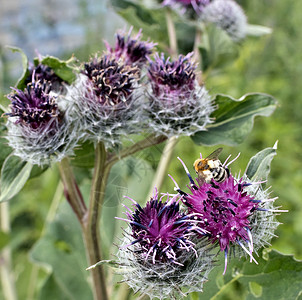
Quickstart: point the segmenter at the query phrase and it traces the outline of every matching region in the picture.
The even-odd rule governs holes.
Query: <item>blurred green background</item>
[[[241,151],[241,156],[231,167],[232,172],[244,171],[249,158],[264,148],[273,146],[278,139],[278,154],[273,160],[268,184],[272,186],[274,196],[278,196],[277,204],[290,211],[279,216],[278,220],[282,223],[277,230],[278,239],[272,240],[272,247],[286,254],[294,254],[296,258],[302,259],[302,114],[302,96],[300,83],[302,76],[302,60],[301,56],[302,40],[302,2],[298,0],[279,1],[275,0],[252,1],[242,0],[237,2],[243,6],[248,17],[249,23],[267,26],[273,29],[273,34],[259,38],[249,38],[240,45],[240,56],[235,62],[218,71],[213,71],[204,83],[211,94],[224,93],[237,98],[249,92],[261,92],[270,94],[278,99],[279,107],[270,118],[256,118],[253,131],[241,145],[234,147],[225,146],[221,159],[225,159],[229,153],[236,155]],[[104,38],[112,42],[115,30],[125,24],[105,2],[83,1],[74,2],[66,1],[67,5],[76,6],[74,14],[68,14],[69,19],[61,13],[51,20],[51,14],[39,15],[41,24],[30,22],[39,10],[39,6],[22,7],[17,3],[14,12],[19,18],[14,24],[8,20],[12,15],[12,8],[2,11],[0,38],[0,90],[2,95],[9,92],[9,87],[13,85],[21,73],[20,58],[17,54],[11,54],[4,46],[6,41],[24,49],[27,55],[31,58],[35,55],[35,49],[44,54],[52,54],[66,59],[73,53],[81,60],[87,60],[91,53],[102,50]],[[33,246],[44,233],[45,224],[52,220],[59,201],[63,201],[57,168],[54,166],[38,177],[30,180],[19,194],[10,201],[11,232],[8,237],[1,233],[0,238],[0,247],[7,245],[7,240],[13,252],[12,261],[19,299],[35,299],[35,291],[43,285],[49,271],[32,263],[29,253]],[[140,195],[139,203],[146,199],[153,172],[162,153],[163,144],[137,154],[135,160],[131,159],[121,163],[113,172],[110,189],[105,205],[110,217],[119,213],[115,210],[121,200],[121,195]],[[168,173],[174,176],[179,183],[186,184],[183,170],[177,159],[179,155],[189,166],[201,153],[208,154],[217,147],[206,148],[197,146],[188,138],[180,138],[173,154]],[[89,171],[77,169],[79,179],[83,182],[82,190],[88,189]],[[66,24],[66,19],[80,27],[79,31],[73,31],[74,38],[78,38],[78,43],[71,45],[69,30],[73,27]],[[173,192],[173,183],[167,177],[161,190]],[[103,231],[105,243],[110,244],[115,230]],[[45,42],[48,38],[52,40],[49,46],[45,47]],[[137,189],[138,184],[141,189],[133,194],[131,187]],[[37,1],[42,7],[47,2]],[[105,249],[105,254],[109,257],[109,251]],[[107,221],[117,222],[109,217]],[[0,299],[4,299],[0,290]],[[57,26],[63,22],[63,27]],[[44,33],[37,34],[43,29]],[[59,5],[55,9],[61,10]]]

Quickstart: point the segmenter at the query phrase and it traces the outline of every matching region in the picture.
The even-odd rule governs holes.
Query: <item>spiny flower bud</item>
[[[127,219],[121,219],[129,223],[129,229],[125,231],[125,237],[123,241],[118,254],[120,270],[124,277],[124,279],[135,292],[139,291],[150,296],[150,298],[157,297],[161,299],[168,297],[173,298],[179,298],[192,291],[201,291],[206,277],[212,268],[212,261],[213,255],[210,253],[211,247],[201,240],[197,241],[194,237],[197,231],[201,236],[205,232],[197,226],[198,222],[193,214],[187,215],[181,212],[179,208],[179,197],[174,197],[169,200],[169,195],[164,195],[168,198],[166,202],[162,202],[163,195],[159,200],[157,191],[155,191],[153,196],[144,208],[131,199],[134,204],[135,208],[134,212],[129,208],[124,205],[128,211],[126,213]]]
[[[206,125],[210,120],[209,116],[213,109],[210,98],[205,88],[198,85],[195,72],[196,66],[191,60],[192,53],[185,56],[180,55],[177,60],[173,61],[169,58],[165,60],[164,53],[160,56],[156,53],[154,62],[150,60],[150,65],[148,69],[148,73],[149,81],[147,87],[147,94],[149,101],[145,109],[148,114],[148,126],[158,134],[162,134],[169,137],[174,136],[187,135],[191,135],[198,131],[204,130]]]
[[[182,201],[188,208],[189,213],[200,214],[200,221],[199,225],[201,229],[207,231],[209,240],[213,243],[218,243],[221,250],[225,252],[225,273],[227,266],[227,256],[230,251],[235,251],[240,247],[239,256],[243,253],[249,255],[251,261],[256,261],[253,256],[253,252],[265,245],[268,245],[271,239],[274,235],[274,231],[279,224],[275,218],[275,214],[282,211],[274,209],[272,202],[278,198],[269,198],[269,193],[263,190],[260,182],[251,182],[246,176],[236,179],[231,174],[222,182],[217,182],[213,179],[208,183],[198,180],[194,181],[184,163],[180,159],[190,180],[190,193],[183,192],[171,176],[178,192],[183,196]]]
[[[135,130],[133,125],[137,122],[133,117],[137,113],[139,93],[138,88],[139,70],[136,66],[126,65],[123,61],[113,58],[109,55],[104,55],[99,58],[97,55],[84,65],[84,69],[75,82],[68,90],[67,98],[74,102],[78,108],[74,116],[81,119],[83,130],[86,134],[86,138],[96,141],[103,141],[107,147],[114,146],[120,143],[121,136],[127,136]]]
[[[215,0],[208,5],[207,5],[203,11],[201,16],[202,20],[206,22],[213,23],[220,28],[225,31],[229,35],[231,39],[235,41],[239,41],[246,37],[247,29],[247,19],[245,14],[243,10],[235,1],[231,0]]]
[[[118,32],[116,35],[116,39],[115,48],[111,48],[108,42],[105,41],[106,48],[110,55],[116,59],[121,59],[127,64],[133,64],[139,67],[141,67],[146,64],[148,56],[152,54],[152,50],[156,44],[148,41],[141,41],[142,34],[140,29],[136,36],[132,38],[131,36],[132,28],[128,31],[128,36],[124,33],[119,34]]]
[[[76,133],[76,124],[69,120],[69,109],[65,110],[61,109],[58,103],[58,96],[51,91],[51,84],[47,81],[37,81],[33,80],[24,90],[15,89],[12,93],[7,96],[11,103],[10,107],[11,111],[5,115],[9,117],[7,122],[8,134],[7,138],[10,146],[14,149],[14,153],[21,158],[34,164],[42,165],[61,160],[65,156],[72,154],[72,150],[79,139]]]

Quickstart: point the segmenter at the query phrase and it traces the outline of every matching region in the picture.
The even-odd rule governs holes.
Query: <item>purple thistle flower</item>
[[[106,147],[115,147],[121,143],[121,138],[129,135],[138,131],[137,120],[139,114],[141,110],[139,103],[141,93],[139,90],[139,83],[140,71],[138,67],[133,65],[127,65],[120,59],[118,60],[110,55],[99,56],[95,55],[89,62],[85,63],[82,71],[77,78],[73,85],[68,88],[66,99],[74,103],[76,107],[74,111],[74,118],[80,119],[81,123],[82,131],[85,135],[85,138],[95,141],[101,141],[105,143]]]
[[[210,183],[201,182],[197,179],[194,181],[183,161],[179,158],[190,180],[189,193],[182,191],[177,184],[174,179],[170,176],[175,184],[175,188],[182,197],[182,201],[188,208],[189,213],[199,214],[201,219],[199,225],[201,229],[207,231],[209,240],[213,243],[219,242],[220,250],[225,252],[225,265],[224,274],[227,267],[227,256],[232,246],[237,245],[257,263],[253,257],[252,253],[265,244],[269,244],[270,239],[274,236],[273,232],[279,223],[274,220],[274,213],[283,211],[274,209],[272,202],[278,198],[270,199],[266,191],[263,191],[260,184],[263,182],[252,182],[245,176],[237,180],[230,174],[228,178],[222,182],[217,182],[212,179]],[[249,251],[245,246],[246,243]],[[268,232],[264,233],[265,229]]]
[[[195,71],[197,67],[195,63],[191,62],[192,53],[187,54],[186,56],[180,55],[176,61],[171,61],[170,58],[165,59],[163,52],[160,57],[158,53],[155,56],[155,60],[154,62],[150,60],[150,65],[148,69],[148,76],[151,83],[152,91],[155,97],[160,98],[166,98],[169,94],[169,99],[166,100],[164,104],[172,108],[177,103],[179,98],[185,99],[185,98],[189,97],[192,92],[195,88],[195,80],[196,78]]]
[[[213,109],[210,97],[204,87],[199,85],[196,79],[196,64],[190,60],[194,53],[190,53],[185,56],[181,55],[174,61],[169,58],[165,59],[163,52],[160,56],[156,53],[154,61],[149,60],[150,64],[148,71],[148,75],[149,81],[146,87],[146,91],[149,101],[144,109],[148,115],[148,122],[147,126],[153,130],[158,134],[162,134],[168,136],[193,135],[195,132],[204,130],[206,125],[210,120],[209,116]]]
[[[126,65],[108,55],[105,55],[101,57],[96,56],[90,60],[90,62],[84,64],[84,69],[82,73],[88,77],[92,90],[86,92],[91,92],[97,96],[97,100],[101,105],[115,106],[120,104],[124,105],[131,99],[131,95],[136,87],[135,85],[137,82],[139,74],[139,70],[137,67]]]
[[[207,280],[207,276],[212,268],[213,256],[211,252],[212,248],[204,239],[195,239],[196,231],[202,236],[203,232],[197,225],[199,221],[195,214],[191,214],[187,215],[180,211],[179,204],[179,196],[174,196],[170,199],[167,193],[159,199],[156,189],[153,196],[144,208],[130,198],[135,208],[134,211],[124,205],[127,210],[126,214],[127,219],[116,218],[129,222],[129,227],[125,232],[125,237],[117,255],[119,260],[120,271],[123,276],[125,281],[133,288],[135,292],[139,291],[150,296],[150,298],[157,297],[162,300],[167,297],[172,298],[181,295],[183,296],[189,292],[202,290],[203,283]],[[167,195],[167,201],[163,203],[162,198]]]
[[[22,91],[18,89],[13,89],[16,91],[7,96],[11,102],[10,107],[12,112],[4,114],[17,120],[14,122],[17,124],[21,123],[24,125],[29,127],[34,130],[40,127],[48,126],[49,122],[53,121],[54,118],[58,118],[59,112],[58,107],[55,96],[50,94],[51,84],[46,81],[41,82],[39,81],[33,81],[28,83],[26,88]]]
[[[158,261],[165,262],[169,261],[177,264],[181,264],[177,261],[178,255],[184,251],[194,251],[194,244],[189,240],[192,235],[192,231],[197,230],[202,234],[204,233],[199,228],[195,226],[196,221],[193,218],[194,215],[186,215],[179,210],[179,203],[175,201],[178,198],[173,198],[168,202],[162,202],[162,198],[158,199],[158,195],[156,192],[154,197],[142,208],[138,203],[134,202],[136,209],[134,212],[126,212],[128,219],[131,229],[131,235],[134,240],[131,245],[138,243],[138,247],[142,258],[146,261],[151,258],[154,265]]]
[[[7,139],[9,144],[14,150],[14,154],[24,160],[33,164],[46,165],[59,161],[66,156],[73,154],[73,150],[82,136],[78,131],[78,120],[70,118],[70,112],[72,109],[70,103],[65,103],[65,108],[60,104],[61,96],[51,91],[51,83],[46,81],[33,81],[30,84],[29,82],[24,90],[16,89],[6,97],[11,101],[10,108],[10,112],[5,114],[8,118],[7,126],[8,132]]]
[[[152,50],[157,44],[152,42],[146,41],[140,41],[142,35],[140,29],[136,36],[132,38],[131,36],[132,28],[128,31],[128,36],[124,33],[121,34],[117,33],[116,38],[115,48],[111,48],[108,42],[105,41],[105,44],[108,51],[114,58],[119,59],[121,58],[126,64],[133,64],[139,66],[137,67],[142,67],[147,61],[147,57],[152,54]]]

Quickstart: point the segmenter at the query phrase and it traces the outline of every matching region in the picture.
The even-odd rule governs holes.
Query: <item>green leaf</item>
[[[233,42],[226,32],[211,24],[204,28],[202,36],[202,46],[199,48],[202,59],[202,70],[205,71],[209,69],[217,68],[221,68],[226,65],[232,62],[238,58],[239,53],[237,44]]]
[[[0,146],[1,144],[0,151],[0,168],[2,168],[2,166],[5,160],[12,152],[12,148],[8,146],[8,142],[7,139],[0,137]]]
[[[248,24],[247,29],[247,35],[251,36],[258,37],[265,35],[271,34],[272,33],[272,29],[268,27],[262,26],[260,25]]]
[[[80,300],[89,300],[93,298],[89,282],[89,271],[86,271],[87,265],[84,246],[80,226],[68,203],[65,201],[60,206],[55,218],[51,223],[47,224],[45,234],[34,246],[31,252],[31,259],[35,262],[47,266],[52,272],[49,279],[43,286],[41,290],[39,299],[58,299],[51,296],[54,295],[61,295],[59,299]],[[47,293],[51,290],[51,294]]]
[[[217,95],[214,101],[218,108],[212,113],[211,117],[215,119],[214,123],[207,126],[207,131],[201,131],[196,133],[192,138],[196,144],[213,145],[219,144],[234,145],[240,144],[252,129],[255,116],[270,116],[276,108],[277,101],[272,96],[260,93],[251,93],[243,96],[238,100],[226,95]]]
[[[37,165],[33,165],[30,175],[30,179],[37,177],[44,173],[48,168],[48,166],[45,166],[41,167]]]
[[[16,52],[20,53],[22,60],[22,66],[23,70],[22,74],[18,80],[15,86],[16,86],[16,88],[20,89],[24,90],[23,89],[25,86],[25,81],[28,76],[29,76],[28,63],[28,59],[26,55],[23,51],[23,50],[17,47],[8,46],[7,48],[11,50],[12,52]]]
[[[302,292],[301,280],[302,276],[302,262],[297,260],[292,256],[283,255],[276,251],[264,251],[262,257],[257,258],[258,264],[250,263],[248,259],[240,260],[233,259],[229,264],[226,275],[222,276],[223,266],[223,262],[221,260],[221,267],[217,266],[209,275],[209,280],[204,287],[204,292],[199,295],[199,299],[209,299],[213,300],[226,299],[232,299],[231,295],[236,291],[236,282],[241,284],[242,295],[240,299],[245,299],[250,300],[255,299],[276,300],[297,299]]]
[[[32,165],[30,163],[22,161],[20,158],[13,155],[9,155],[6,159],[2,167],[1,172],[1,189],[0,202],[9,200],[14,196],[21,190],[28,179],[30,175],[32,169]]]
[[[47,56],[42,58],[41,63],[46,65],[53,69],[56,75],[65,81],[70,84],[75,80],[76,76],[74,73],[74,69],[67,64],[72,61],[73,57],[67,61],[64,61],[52,56]]]
[[[245,174],[246,172],[247,177],[253,181],[262,180],[266,180],[269,174],[270,170],[270,165],[272,160],[277,153],[276,154],[277,146],[277,141],[273,147],[271,147],[267,148],[259,152],[254,156],[251,158],[249,162]]]
[[[92,168],[94,167],[95,153],[95,149],[94,144],[88,141],[77,147],[74,152],[75,154],[70,160],[72,165],[77,167],[86,168]]]
[[[115,0],[111,1],[112,5],[116,8],[118,14],[122,17],[137,30],[142,29],[144,38],[149,37],[155,42],[159,42],[166,43],[168,40],[166,25],[165,13],[165,9],[161,7],[154,6],[154,9],[141,1],[125,1]]]

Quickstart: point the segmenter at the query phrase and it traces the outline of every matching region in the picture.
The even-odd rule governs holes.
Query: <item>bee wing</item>
[[[198,182],[201,187],[205,182],[206,182],[204,174],[202,172],[198,172]]]
[[[219,156],[223,149],[224,148],[219,148],[217,149],[210,154],[206,159],[210,160],[214,160],[218,159]]]

